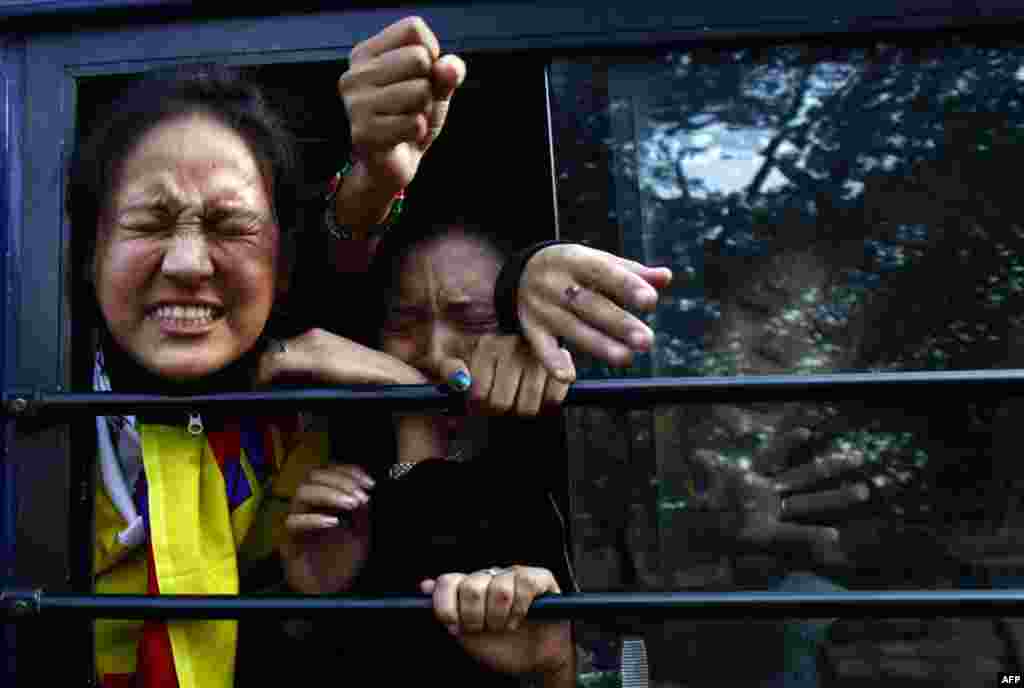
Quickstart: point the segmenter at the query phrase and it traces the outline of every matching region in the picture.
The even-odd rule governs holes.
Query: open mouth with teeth
[[[155,321],[165,327],[173,329],[192,330],[204,328],[223,316],[224,312],[223,308],[205,304],[194,304],[190,305],[178,304],[161,304],[150,308],[147,312],[146,317]]]

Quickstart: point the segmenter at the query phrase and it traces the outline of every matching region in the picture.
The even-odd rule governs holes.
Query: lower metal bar
[[[627,617],[656,621],[667,618],[718,619],[969,617],[1024,617],[1024,589],[1015,590],[925,591],[868,591],[816,594],[772,592],[673,593],[584,593],[545,597],[535,601],[529,612],[532,618],[569,618],[598,621]],[[335,615],[431,614],[432,599],[425,597],[362,598],[343,596],[326,597],[282,596],[278,597],[95,595],[49,595],[38,590],[0,591],[0,598],[7,620],[32,617],[69,618],[146,619],[161,618],[221,619],[277,616],[306,618]]]

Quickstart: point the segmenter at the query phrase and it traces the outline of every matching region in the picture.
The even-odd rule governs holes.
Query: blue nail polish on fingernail
[[[469,375],[466,371],[460,370],[453,374],[449,379],[449,385],[457,391],[462,392],[468,390],[471,385],[471,379]]]

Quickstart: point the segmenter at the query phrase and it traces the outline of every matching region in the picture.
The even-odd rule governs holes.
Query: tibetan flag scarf
[[[263,418],[224,420],[205,428],[199,414],[191,414],[179,424],[146,423],[134,417],[97,417],[98,457],[94,567],[96,592],[116,594],[239,594],[239,559],[255,559],[272,554],[280,534],[289,496],[312,467],[327,460],[327,434],[296,431],[295,425]],[[233,685],[238,622],[227,620],[184,620],[152,621],[98,620],[96,624],[96,659],[102,688],[227,688]],[[98,392],[111,390],[101,354],[97,358],[93,385]]]

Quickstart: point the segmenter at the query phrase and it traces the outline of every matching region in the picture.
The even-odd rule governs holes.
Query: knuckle
[[[354,145],[364,144],[369,141],[370,137],[369,128],[365,122],[353,114],[351,125],[351,137]]]
[[[429,74],[433,66],[433,59],[426,47],[422,45],[416,45],[411,47],[410,53],[412,58],[416,64],[418,73],[425,75]]]
[[[417,15],[413,15],[404,19],[403,22],[408,30],[417,34],[420,35],[424,34],[427,30],[427,26],[425,20],[421,17]]]
[[[440,576],[437,580],[439,586],[444,586],[457,585],[462,578],[461,574],[453,573],[448,573]]]
[[[427,44],[432,33],[424,19],[419,16],[413,16],[408,18],[407,23],[407,28],[410,36],[414,37],[422,44]]]
[[[597,260],[587,260],[584,264],[583,272],[588,285],[592,285],[601,284],[605,282],[609,276],[607,268],[603,261]]]
[[[516,352],[518,348],[520,339],[517,335],[500,335],[498,346],[502,358],[511,358]]]
[[[433,95],[432,85],[428,79],[417,79],[415,83],[414,93],[416,105],[424,108],[431,103]]]
[[[484,601],[483,593],[478,584],[474,584],[466,580],[459,587],[459,597],[460,601],[470,604],[474,604]]]
[[[551,294],[556,294],[559,290],[559,272],[551,266],[549,269],[544,270],[535,278],[537,285],[544,293]]]
[[[622,291],[625,292],[629,291],[635,288],[635,276],[627,271],[617,271],[616,278]]]
[[[494,345],[495,335],[488,333],[477,338],[474,349],[474,353],[482,355],[492,350]]]
[[[503,607],[509,606],[514,598],[513,591],[503,584],[494,592],[494,601],[499,605]]]
[[[543,581],[541,576],[539,576],[535,571],[531,571],[523,576],[521,587],[531,598],[536,596],[543,589],[542,585]]]

